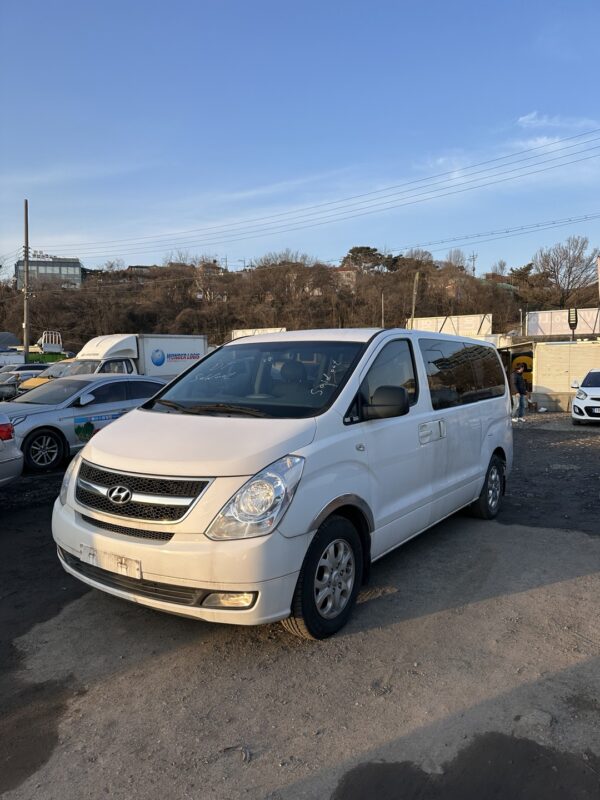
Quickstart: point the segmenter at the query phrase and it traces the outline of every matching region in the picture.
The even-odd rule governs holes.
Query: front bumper
[[[579,420],[588,421],[595,420],[600,421],[600,402],[588,398],[584,400],[580,400],[574,399],[572,402],[572,418]]]
[[[286,539],[277,530],[267,536],[253,539],[215,542],[200,534],[193,538],[188,535],[178,540],[177,534],[168,542],[141,540],[96,528],[68,505],[62,506],[58,499],[54,506],[52,524],[53,535],[59,550],[59,559],[65,571],[91,586],[119,597],[166,612],[214,622],[253,625],[276,621],[289,615],[292,598],[303,559],[311,539],[311,534]],[[104,570],[82,570],[78,564],[85,547],[140,562],[141,578],[139,584],[133,577],[123,582],[116,573],[103,575]],[[247,609],[227,609],[205,608],[200,605],[207,592],[251,592],[256,594],[254,605]],[[197,599],[196,604],[189,602],[195,593]]]

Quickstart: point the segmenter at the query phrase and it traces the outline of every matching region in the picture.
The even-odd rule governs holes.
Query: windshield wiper
[[[267,417],[266,413],[255,408],[225,403],[215,403],[211,404],[204,404],[181,408],[183,413],[198,414],[203,412],[212,413],[231,413],[259,417]]]
[[[179,404],[169,400],[158,399],[153,401],[153,406],[158,403],[178,411],[186,411],[185,407],[184,407]]]

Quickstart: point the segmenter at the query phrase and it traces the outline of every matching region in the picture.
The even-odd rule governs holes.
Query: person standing
[[[525,422],[524,418],[527,393],[527,385],[523,374],[526,368],[526,364],[520,361],[516,366],[512,373],[510,382],[511,386],[512,404],[512,422]]]

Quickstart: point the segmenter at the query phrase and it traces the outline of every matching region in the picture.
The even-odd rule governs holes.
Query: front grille
[[[76,493],[76,499],[82,505],[108,514],[149,521],[160,522],[171,522],[180,519],[187,511],[187,507],[155,505],[144,503],[138,503],[131,501],[122,506],[115,506],[108,498],[89,491],[77,484]]]
[[[600,420],[600,408],[598,407],[594,407],[586,406],[585,408],[586,414],[590,417]]]
[[[58,548],[60,556],[65,563],[79,574],[105,586],[124,591],[137,595],[186,606],[200,606],[210,590],[184,586],[167,584],[143,579],[132,578],[108,571],[84,562],[61,548]]]
[[[78,476],[75,495],[78,502],[88,508],[118,517],[157,522],[175,522],[183,518],[191,506],[210,483],[206,480],[202,480],[155,477],[116,472],[82,461]],[[127,488],[133,494],[130,500],[121,504],[114,503],[107,497],[107,490],[117,486]]]
[[[159,541],[170,541],[173,536],[173,532],[156,531],[144,530],[131,528],[106,522],[101,520],[95,519],[85,515],[81,515],[82,520],[95,527],[119,534],[136,538]]]
[[[116,472],[99,468],[83,460],[79,472],[79,477],[87,481],[103,486],[109,487],[119,484],[127,486],[131,491],[135,492],[174,497],[197,497],[207,485],[207,481],[197,480],[165,478],[157,478]]]

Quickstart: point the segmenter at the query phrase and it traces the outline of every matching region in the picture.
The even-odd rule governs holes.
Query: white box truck
[[[79,351],[67,374],[117,373],[150,375],[170,378],[178,374],[208,353],[207,337],[202,335],[124,334],[114,334],[93,338]]]

